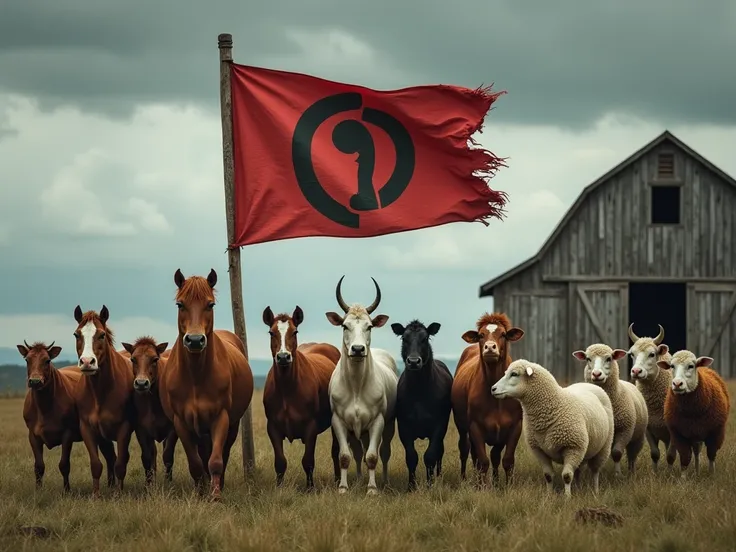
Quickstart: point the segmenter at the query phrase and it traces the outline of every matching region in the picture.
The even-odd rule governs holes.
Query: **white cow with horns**
[[[369,478],[367,489],[368,496],[378,494],[375,473],[380,449],[384,485],[388,484],[388,464],[391,453],[391,443],[395,430],[395,407],[397,392],[398,372],[395,360],[386,350],[371,347],[371,330],[385,325],[389,316],[381,314],[371,318],[371,314],[379,305],[382,291],[373,277],[377,295],[373,303],[367,307],[357,304],[348,307],[341,294],[342,276],[336,286],[336,299],[345,316],[327,311],[326,316],[330,323],[343,329],[341,356],[329,382],[329,395],[332,412],[332,428],[339,445],[339,457],[341,472],[339,492],[344,493],[348,490],[347,474],[350,463],[352,449],[357,465],[357,475],[361,475],[361,457],[364,449]]]

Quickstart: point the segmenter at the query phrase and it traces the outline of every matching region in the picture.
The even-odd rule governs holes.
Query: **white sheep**
[[[663,442],[665,446],[667,463],[671,467],[676,459],[677,451],[670,439],[670,434],[664,419],[664,405],[667,392],[671,385],[672,377],[671,371],[658,368],[658,361],[664,361],[668,364],[672,361],[668,346],[662,342],[665,334],[664,328],[659,324],[659,334],[655,337],[639,337],[633,332],[633,322],[628,329],[629,336],[633,343],[629,350],[633,363],[630,374],[632,379],[643,396],[647,405],[649,419],[646,434],[646,438],[649,444],[653,470],[656,471],[660,457],[659,443]],[[699,463],[700,444],[696,444],[692,449],[695,457],[695,463]]]
[[[553,462],[563,465],[562,472],[566,498],[571,497],[571,485],[576,471],[585,460],[591,472],[594,493],[598,494],[600,470],[609,458],[614,434],[614,422],[612,405],[608,395],[598,386],[588,383],[576,383],[562,388],[552,374],[542,366],[524,359],[518,359],[509,365],[503,377],[492,386],[491,392],[495,398],[514,398],[520,402],[523,410],[523,425],[528,447],[541,465],[548,489],[552,490]]]
[[[638,454],[643,448],[648,421],[648,410],[643,396],[634,384],[620,379],[618,361],[626,356],[627,352],[621,349],[613,349],[608,345],[597,343],[589,345],[585,351],[578,350],[572,353],[573,357],[585,363],[584,374],[584,381],[597,385],[604,390],[611,400],[614,416],[614,436],[611,453],[616,476],[622,476],[621,459],[626,449],[629,473],[635,472],[635,464]]]

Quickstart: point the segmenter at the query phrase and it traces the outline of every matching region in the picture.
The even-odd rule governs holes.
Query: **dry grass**
[[[479,491],[460,481],[455,429],[452,423],[447,437],[443,479],[431,489],[405,494],[407,480],[403,448],[396,437],[390,464],[390,485],[379,497],[365,497],[365,481],[354,484],[354,463],[350,472],[349,494],[339,497],[332,482],[328,431],[318,442],[317,494],[303,493],[304,480],[301,463],[302,444],[287,445],[288,469],[284,488],[275,490],[271,447],[266,435],[261,395],[254,396],[257,474],[254,482],[244,484],[239,441],[235,446],[223,503],[212,504],[193,496],[183,451],[178,444],[174,482],[170,487],[160,480],[149,496],[144,488],[137,443],[133,440],[126,492],[116,500],[106,488],[102,500],[93,503],[88,497],[91,486],[87,455],[82,444],[75,444],[72,462],[72,496],[62,497],[58,468],[59,449],[47,453],[44,489],[35,491],[31,454],[21,413],[22,399],[0,399],[0,550],[169,550],[177,552],[187,550],[379,550],[383,552],[421,550],[557,550],[561,552],[621,550],[689,551],[731,550],[736,539],[733,474],[736,468],[736,424],[732,417],[726,444],[720,453],[715,477],[705,474],[683,481],[664,474],[652,475],[647,446],[640,457],[637,481],[614,481],[610,462],[602,478],[602,494],[596,499],[587,487],[579,490],[567,504],[560,494],[547,496],[539,467],[530,457],[522,441],[517,451],[517,482],[515,488]],[[624,521],[621,525],[576,521],[576,512],[585,507],[609,509],[586,517]],[[732,397],[736,397],[736,383],[731,384]],[[420,442],[420,456],[427,442]]]

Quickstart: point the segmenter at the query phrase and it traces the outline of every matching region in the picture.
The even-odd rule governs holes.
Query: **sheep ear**
[[[665,370],[669,370],[671,368],[669,363],[667,361],[661,360],[657,362],[657,366],[661,369]]]
[[[696,366],[699,367],[704,367],[702,366],[709,367],[713,363],[714,359],[710,357],[705,356],[701,356],[696,359]]]
[[[573,357],[580,361],[585,361],[586,357],[585,352],[581,350],[577,350],[572,353]]]
[[[613,360],[618,360],[626,356],[627,352],[621,349],[614,349],[612,356]]]
[[[527,376],[532,376],[533,374],[533,369],[531,366],[527,366],[526,368],[526,372]]]

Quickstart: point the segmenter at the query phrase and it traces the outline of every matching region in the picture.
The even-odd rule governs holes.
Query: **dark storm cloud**
[[[334,0],[245,2],[232,0],[204,2],[189,0],[130,1],[111,4],[90,0],[43,1],[4,0],[0,22],[0,88],[36,96],[46,105],[71,102],[85,109],[101,109],[113,114],[126,114],[134,104],[144,101],[197,101],[216,109],[218,100],[216,35],[220,32],[234,33],[236,61],[257,65],[280,54],[298,53],[285,35],[285,28],[320,29],[339,28],[361,39],[392,60],[398,69],[412,76],[402,83],[354,68],[352,81],[378,88],[437,82],[455,83],[473,87],[495,81],[496,88],[510,91],[493,114],[493,120],[578,126],[588,124],[607,110],[616,109],[656,119],[666,125],[687,122],[735,124],[736,73],[733,60],[736,49],[736,4],[731,0],[715,0],[705,3],[660,0],[645,2],[629,0],[594,5],[572,0],[493,2],[470,0],[459,3],[436,0],[348,2]]]

